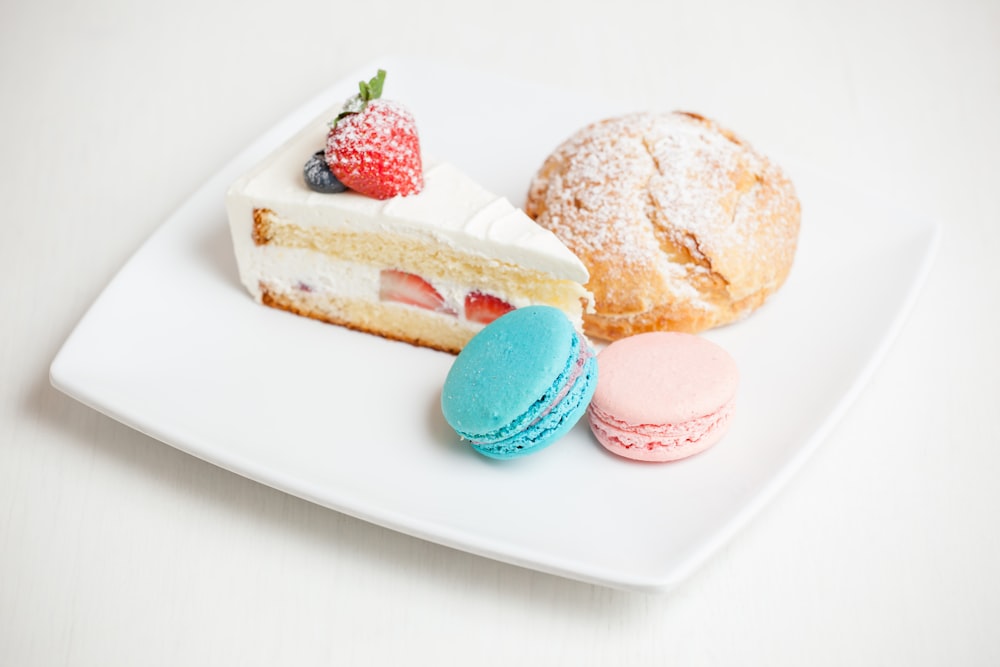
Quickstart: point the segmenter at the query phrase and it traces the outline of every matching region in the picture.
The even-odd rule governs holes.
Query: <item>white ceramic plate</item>
[[[263,135],[190,198],[135,254],[84,316],[51,365],[52,384],[81,402],[183,451],[272,487],[386,527],[492,558],[572,578],[628,589],[665,590],[676,584],[739,528],[795,471],[854,398],[891,340],[914,296],[936,246],[937,227],[787,161],[803,203],[804,219],[799,252],[790,279],[773,300],[747,321],[706,334],[734,354],[742,373],[738,412],[729,435],[713,449],[690,459],[667,465],[638,464],[609,455],[592,438],[584,420],[566,438],[537,455],[505,463],[483,458],[459,442],[439,415],[439,389],[454,357],[312,321],[255,304],[238,282],[222,200],[229,183],[312,117],[356,91],[356,81],[372,76],[377,65],[387,68],[386,96],[406,101],[417,117],[426,152],[455,162],[490,188],[522,204],[529,179],[546,154],[577,127],[617,110],[563,92],[430,63],[388,58],[349,76]],[[458,105],[440,94],[440,81],[465,77]]]

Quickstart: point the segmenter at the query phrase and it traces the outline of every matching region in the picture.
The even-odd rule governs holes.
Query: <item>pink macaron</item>
[[[621,339],[610,344],[598,355],[598,382],[589,410],[590,426],[598,441],[611,452],[627,458],[644,461],[665,462],[688,457],[703,451],[719,441],[728,430],[734,411],[739,375],[735,361],[723,348],[699,336],[674,332],[652,332]]]

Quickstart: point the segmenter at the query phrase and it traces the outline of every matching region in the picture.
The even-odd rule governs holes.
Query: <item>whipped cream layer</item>
[[[265,246],[257,248],[250,259],[250,273],[265,277],[268,290],[280,292],[292,292],[298,290],[341,299],[374,302],[380,301],[380,267],[368,264],[331,259],[325,255],[307,249]],[[427,312],[429,316],[461,319],[464,325],[477,331],[483,327],[482,323],[469,322],[464,316],[464,301],[469,289],[467,285],[436,279],[431,285],[441,296],[447,309],[452,314]],[[506,291],[494,289],[491,294],[518,308],[534,304],[534,300],[520,291]],[[261,286],[258,280],[257,289]]]
[[[583,264],[555,235],[539,226],[507,200],[488,191],[450,164],[425,160],[425,188],[417,195],[379,200],[351,192],[328,194],[314,192],[306,186],[302,173],[304,164],[310,156],[324,147],[329,121],[337,113],[331,110],[313,122],[234,183],[229,189],[226,202],[242,281],[252,293],[258,294],[257,277],[246,260],[257,250],[252,239],[253,210],[259,208],[268,208],[304,227],[401,235],[545,273],[556,279],[586,284],[590,276]]]

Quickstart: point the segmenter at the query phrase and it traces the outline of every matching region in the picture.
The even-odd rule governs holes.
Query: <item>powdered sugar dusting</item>
[[[705,324],[732,313],[718,313],[720,300],[727,306],[761,288],[762,282],[771,288],[783,280],[794,251],[798,225],[798,203],[791,185],[779,169],[734,134],[693,113],[639,113],[601,121],[581,130],[556,149],[538,173],[529,190],[527,213],[562,239],[588,266],[594,279],[588,287],[595,293],[598,314],[632,317],[655,309],[702,311]],[[775,219],[778,224],[761,224]]]

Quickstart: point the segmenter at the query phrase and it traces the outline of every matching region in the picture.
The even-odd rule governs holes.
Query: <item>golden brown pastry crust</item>
[[[595,312],[583,315],[587,334],[611,340],[653,330],[700,331],[742,318],[757,308],[785,282],[794,258],[800,221],[800,203],[784,171],[731,132],[695,113],[637,113],[593,123],[570,137],[548,157],[531,183],[525,210],[536,222],[554,232],[588,267]]]

